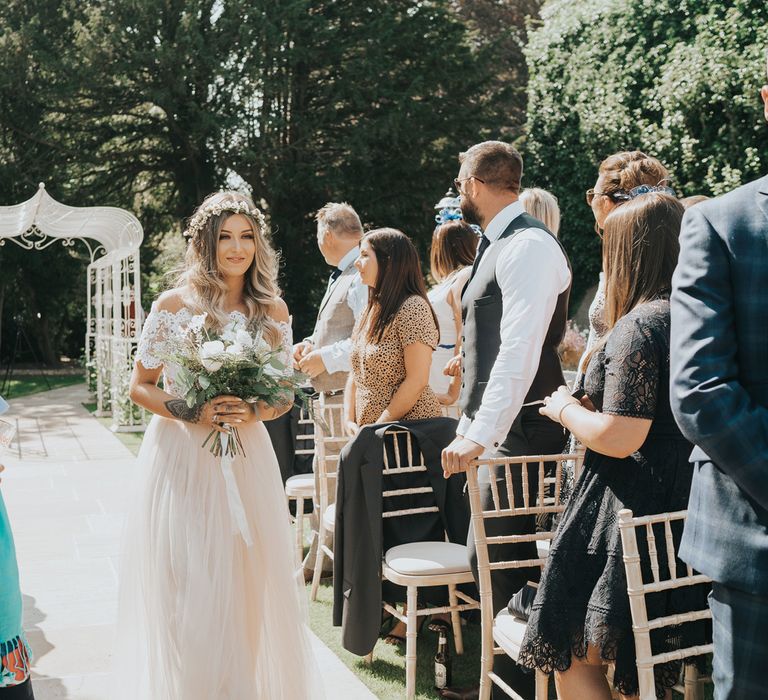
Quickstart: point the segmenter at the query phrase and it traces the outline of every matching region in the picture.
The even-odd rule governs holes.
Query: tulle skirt
[[[235,458],[233,469],[253,540],[249,548],[233,525],[219,461],[202,446],[208,429],[154,416],[148,428],[139,456],[138,492],[128,516],[120,572],[120,596],[117,637],[113,658],[113,700],[300,700],[319,697],[323,691],[310,685],[312,676],[318,682],[307,634],[302,582],[298,578],[287,507],[276,458],[264,426],[260,422],[239,430],[246,456]]]

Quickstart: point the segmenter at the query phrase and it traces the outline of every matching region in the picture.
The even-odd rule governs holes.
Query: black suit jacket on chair
[[[334,540],[334,588],[333,625],[342,627],[342,643],[345,649],[362,657],[372,650],[378,637],[381,617],[381,568],[383,545],[382,492],[383,449],[386,432],[393,429],[404,429],[411,432],[423,456],[428,469],[428,478],[440,511],[442,530],[446,531],[450,541],[465,544],[470,516],[463,493],[464,475],[456,475],[444,480],[441,463],[441,452],[455,437],[457,421],[448,417],[424,420],[366,426],[341,452],[338,472]],[[403,533],[402,542],[416,541]],[[404,520],[419,516],[404,516]]]
[[[690,458],[696,464],[680,557],[717,582],[754,594],[768,594],[768,176],[718,198],[699,204],[685,213],[681,235],[681,252],[674,278],[671,306],[671,404],[682,433],[696,446]]]

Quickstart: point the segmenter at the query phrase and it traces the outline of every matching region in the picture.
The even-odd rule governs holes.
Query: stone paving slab
[[[84,386],[73,386],[11,400],[11,411],[3,418],[18,423],[19,436],[9,450],[0,451],[0,459],[6,466],[1,487],[15,535],[24,599],[25,628],[36,657],[32,670],[36,700],[108,700],[109,667],[116,615],[120,541],[126,500],[136,460],[130,451],[102,424],[81,407],[89,398]],[[313,633],[311,638],[327,700],[368,700],[376,698],[362,683]]]

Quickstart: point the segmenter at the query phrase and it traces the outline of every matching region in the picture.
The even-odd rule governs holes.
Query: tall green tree
[[[284,287],[300,331],[307,330],[325,271],[315,248],[311,214],[327,200],[349,200],[370,225],[395,225],[425,242],[432,227],[431,203],[442,195],[456,171],[456,154],[470,143],[499,131],[499,115],[490,99],[495,65],[473,46],[467,26],[449,0],[396,0],[368,5],[350,0],[164,0],[107,0],[84,4],[69,0],[32,0],[24,7],[11,0],[13,10],[40,18],[51,11],[68,28],[67,45],[53,55],[38,42],[36,59],[52,75],[41,95],[45,105],[40,118],[51,132],[50,158],[67,178],[68,201],[123,205],[139,213],[148,234],[147,260],[157,253],[156,236],[181,228],[181,222],[208,192],[230,185],[249,186],[269,217],[277,244],[284,253]]]
[[[62,75],[61,57],[65,55],[75,38],[79,14],[76,6],[70,14],[60,12],[61,3],[54,0],[38,0],[28,3],[11,1],[0,7],[0,202],[8,204],[26,200],[36,193],[38,182],[46,182],[51,195],[61,198],[69,187],[70,175],[68,163],[76,158],[75,145],[63,143],[56,124],[50,121],[50,108],[56,93],[54,88]],[[66,248],[55,242],[43,251],[26,251],[10,241],[0,248],[0,335],[4,360],[13,350],[17,329],[23,329],[37,358],[48,365],[56,364],[62,352],[77,358],[85,327],[85,250],[78,247]],[[30,348],[24,343],[19,361],[31,361]],[[30,241],[42,242],[33,234]]]
[[[599,241],[594,234],[592,214],[584,201],[584,191],[595,184],[598,162],[615,151],[638,148],[661,159],[671,171],[674,187],[682,194],[719,194],[768,172],[768,137],[758,92],[765,79],[765,52],[768,45],[768,5],[762,0],[734,0],[728,4],[713,0],[660,0],[650,3],[627,0],[586,0],[577,4],[566,0],[550,0],[541,11],[543,24],[531,34],[528,55],[530,72],[527,147],[528,180],[550,189],[559,197],[563,213],[563,239],[574,261],[576,297],[595,282],[601,265]]]

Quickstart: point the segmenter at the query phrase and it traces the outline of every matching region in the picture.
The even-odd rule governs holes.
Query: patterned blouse
[[[356,387],[356,422],[361,426],[375,423],[386,408],[405,377],[404,347],[419,341],[434,349],[438,344],[439,334],[427,301],[419,296],[412,296],[406,299],[386,329],[380,342],[374,343],[368,341],[358,322],[353,334],[353,344],[351,356],[352,370]],[[415,420],[442,416],[440,406],[431,388],[427,386],[422,392],[415,404],[402,420]]]

